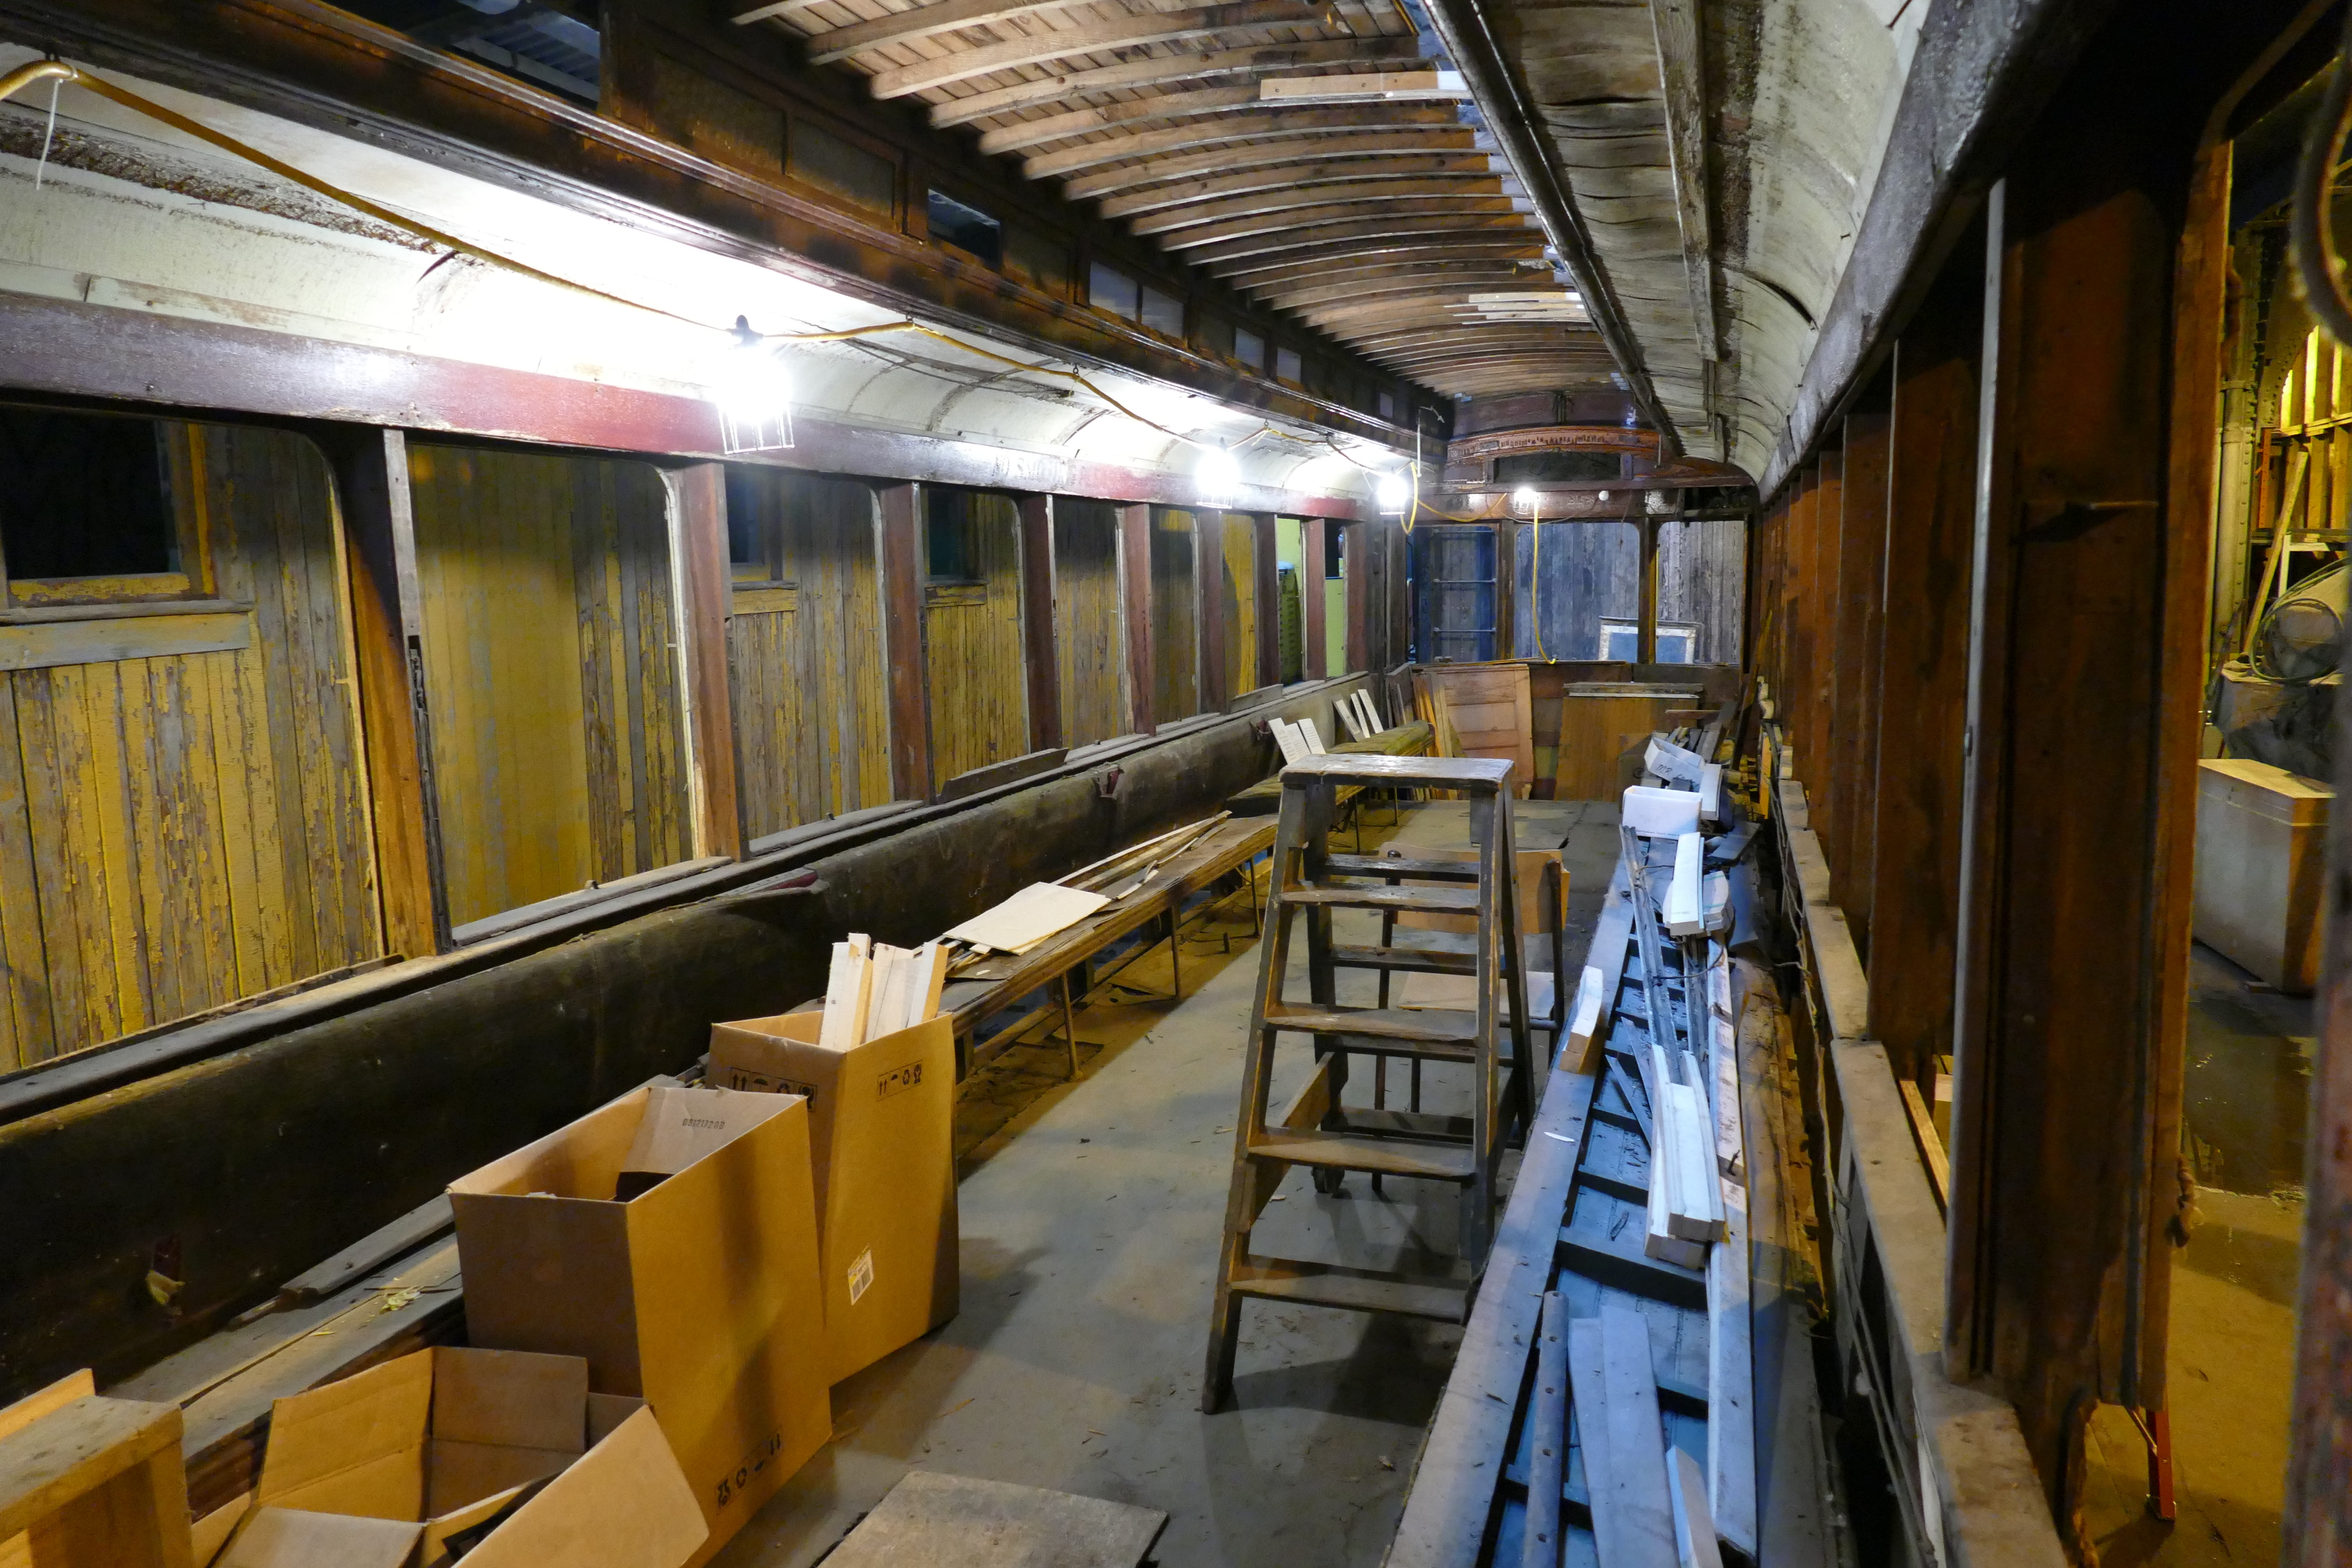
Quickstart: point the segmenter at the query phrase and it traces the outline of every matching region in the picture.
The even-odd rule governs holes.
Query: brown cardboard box
[[[955,1066],[952,1022],[946,1016],[840,1051],[819,1045],[822,1015],[810,1012],[714,1026],[708,1081],[723,1088],[801,1094],[809,1100],[822,1242],[826,1330],[834,1381],[858,1371],[951,1319],[960,1308],[959,1227],[952,1142]]]
[[[711,1528],[705,1558],[733,1535],[762,1501],[830,1438],[831,1421],[806,1103],[796,1097],[711,1096],[759,1104],[718,1109],[747,1129],[625,1203],[611,1196],[654,1100],[644,1088],[451,1184],[465,1283],[468,1333],[474,1343],[584,1356],[595,1390],[639,1396],[650,1403]]]
[[[657,1423],[640,1399],[590,1394],[588,1364],[580,1357],[441,1347],[412,1354],[273,1405],[263,1468],[253,1501],[220,1559],[221,1568],[312,1568],[321,1563],[426,1568],[447,1562],[449,1535],[498,1521],[464,1558],[478,1568],[518,1568],[556,1561],[588,1568],[679,1568],[705,1542],[709,1529]]]

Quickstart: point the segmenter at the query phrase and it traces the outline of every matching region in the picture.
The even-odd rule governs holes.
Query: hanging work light
[[[775,349],[740,315],[730,335],[732,341],[723,356],[711,383],[709,395],[719,412],[722,453],[732,455],[786,448],[793,446],[789,378]]]
[[[1376,482],[1376,500],[1379,510],[1383,516],[1401,516],[1406,510],[1412,492],[1406,476],[1399,473],[1388,473],[1379,477]]]
[[[1195,480],[1204,504],[1221,508],[1230,506],[1235,500],[1241,481],[1240,467],[1229,449],[1213,447],[1204,449],[1195,471]]]

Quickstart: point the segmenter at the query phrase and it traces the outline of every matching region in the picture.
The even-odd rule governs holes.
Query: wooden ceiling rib
[[[1437,392],[1559,389],[1606,381],[1612,363],[1546,257],[1545,234],[1506,165],[1458,106],[1465,89],[1399,0],[1240,0],[1187,5],[1146,0],[783,0],[739,12],[739,23],[782,28],[804,40],[810,62],[865,75],[874,98],[921,100],[935,126],[970,126],[982,153],[1018,155],[1025,177],[1044,181],[1274,309],[1311,330]]]

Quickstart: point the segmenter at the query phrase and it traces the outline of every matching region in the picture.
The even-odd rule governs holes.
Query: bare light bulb
[[[790,378],[773,346],[750,327],[747,319],[740,316],[730,334],[731,342],[715,369],[709,395],[719,414],[722,453],[732,455],[793,447]]]

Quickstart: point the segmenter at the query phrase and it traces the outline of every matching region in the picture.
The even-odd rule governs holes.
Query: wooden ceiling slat
[[[1097,209],[1107,218],[1134,216],[1259,192],[1295,191],[1374,181],[1395,182],[1496,177],[1486,155],[1474,152],[1461,154],[1341,161],[1247,170],[1131,193],[1102,201]]]
[[[1501,195],[1464,195],[1449,198],[1443,195],[1424,196],[1392,204],[1372,201],[1331,203],[1270,211],[1263,215],[1176,229],[1158,236],[1160,244],[1176,254],[1212,249],[1223,243],[1321,228],[1340,222],[1384,222],[1391,219],[1507,216],[1517,211],[1509,199]]]
[[[1500,179],[1488,172],[1479,172],[1323,186],[1294,182],[1242,195],[1176,205],[1135,219],[1129,226],[1132,232],[1143,236],[1173,234],[1232,220],[1256,219],[1276,212],[1356,208],[1365,204],[1442,201],[1450,197],[1479,202],[1504,201]],[[1509,210],[1480,207],[1474,210]]]
[[[813,35],[810,39],[810,64],[819,67],[870,49],[904,43],[965,27],[982,26],[1040,12],[1066,8],[1085,0],[942,0],[937,3]]]
[[[1413,298],[1460,291],[1465,289],[1483,290],[1515,290],[1550,282],[1548,275],[1498,268],[1487,270],[1463,269],[1441,280],[1423,278],[1356,278],[1341,282],[1285,291],[1254,290],[1255,298],[1265,305],[1311,320],[1321,308],[1358,300],[1400,301]]]
[[[1085,70],[1065,72],[934,104],[929,121],[936,127],[952,126],[1024,108],[1081,98],[1090,93],[1155,88],[1176,82],[1236,76],[1256,79],[1307,68],[1365,61],[1396,61],[1418,58],[1419,40],[1408,37],[1269,45],[1203,55],[1179,54]]]
[[[1277,264],[1241,263],[1211,269],[1250,289],[1330,281],[1364,268],[1423,268],[1433,274],[1454,264],[1507,261],[1540,262],[1544,249],[1538,237],[1497,242],[1483,236],[1455,237],[1436,236],[1416,243],[1391,247],[1379,254],[1340,248],[1332,252],[1297,258],[1277,258]]]
[[[939,59],[894,68],[874,74],[869,85],[877,100],[898,98],[1007,69],[1135,46],[1214,37],[1227,32],[1273,26],[1312,26],[1337,24],[1325,6],[1289,0],[1244,0],[1238,3],[1147,14],[1047,31],[990,46],[958,49]]]
[[[1318,163],[1325,160],[1375,160],[1390,154],[1460,156],[1486,161],[1490,155],[1474,151],[1474,133],[1466,128],[1449,124],[1393,132],[1320,133],[1261,141],[1200,153],[1150,159],[1076,177],[1064,183],[1064,195],[1072,200],[1083,200],[1176,181],[1242,171],[1262,173],[1288,165]]]
[[[1125,132],[1024,159],[1023,171],[1029,178],[1045,178],[1156,153],[1205,147],[1257,137],[1313,132],[1402,131],[1429,127],[1459,128],[1452,110],[1402,103],[1323,109],[1221,114],[1205,123],[1186,123],[1156,130]],[[1082,129],[1053,129],[1037,142],[1055,141],[1089,133]],[[1057,115],[1051,120],[1026,122],[1014,130],[1050,126],[1073,117]],[[1012,150],[989,144],[994,131],[981,138],[982,153]],[[1191,98],[1189,94],[1170,94],[1166,100]]]
[[[1532,231],[1532,220],[1508,209],[1487,216],[1465,216],[1450,212],[1379,216],[1280,230],[1196,247],[1189,258],[1218,262],[1242,260],[1307,249],[1331,254],[1346,254],[1347,246],[1359,242],[1392,241],[1412,237],[1482,234],[1487,236]]]

